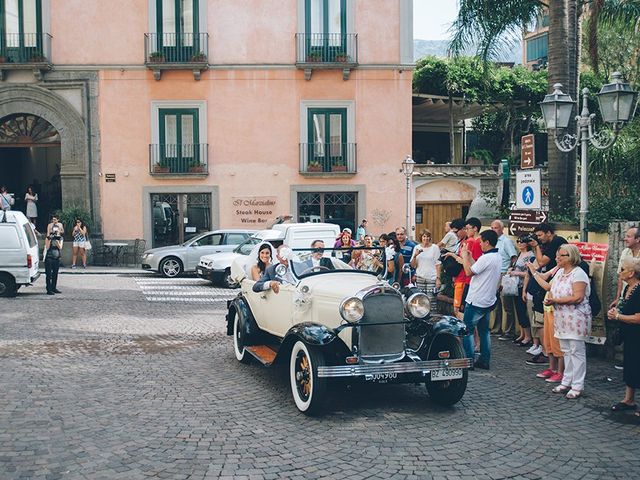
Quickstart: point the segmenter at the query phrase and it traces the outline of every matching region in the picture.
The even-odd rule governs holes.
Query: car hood
[[[244,256],[240,254],[232,251],[228,251],[226,252],[221,252],[207,255],[203,255],[200,259],[200,261],[212,261],[214,265],[224,264],[225,268],[230,265],[235,258]]]
[[[313,294],[338,298],[344,298],[352,296],[356,294],[361,290],[373,286],[379,282],[375,276],[362,273],[339,272],[327,273],[309,276],[301,280],[300,285],[308,285]]]
[[[159,247],[151,249],[145,251],[144,254],[149,254],[158,255],[162,254],[169,253],[175,254],[184,252],[186,247],[178,245],[172,246]]]

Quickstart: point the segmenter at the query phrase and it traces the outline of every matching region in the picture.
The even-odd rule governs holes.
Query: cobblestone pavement
[[[452,409],[431,405],[423,387],[410,385],[362,386],[337,391],[332,411],[321,418],[307,418],[295,410],[284,373],[236,362],[225,328],[221,303],[188,303],[149,301],[136,277],[109,275],[61,275],[59,286],[63,295],[45,296],[43,283],[21,290],[17,298],[0,300],[0,479],[122,479],[167,478],[175,479],[232,478],[240,479],[313,478],[359,479],[370,478],[498,479],[503,478],[635,478],[640,468],[640,427],[630,415],[613,415],[608,407],[622,396],[621,374],[605,361],[590,359],[586,395],[573,402],[551,393],[549,385],[534,378],[535,368],[524,365],[522,348],[494,340],[494,364],[491,371],[472,371],[466,397]],[[190,286],[191,281],[173,280],[175,286]]]

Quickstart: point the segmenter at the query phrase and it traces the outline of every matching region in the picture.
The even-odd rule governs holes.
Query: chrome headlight
[[[339,308],[340,314],[344,320],[351,323],[358,322],[364,315],[364,307],[363,302],[358,298],[354,297],[350,297],[344,300],[343,300]]]
[[[430,302],[427,296],[423,293],[418,292],[411,295],[407,300],[405,306],[409,314],[416,318],[423,318],[427,316],[430,312]]]

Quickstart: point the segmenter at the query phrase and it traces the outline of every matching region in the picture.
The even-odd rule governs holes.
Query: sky
[[[414,19],[414,38],[425,40],[447,40],[449,36],[447,31],[453,21],[456,17],[458,9],[457,0],[414,0],[414,9],[413,13]]]

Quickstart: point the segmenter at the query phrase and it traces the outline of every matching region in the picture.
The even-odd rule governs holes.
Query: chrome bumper
[[[318,377],[354,377],[390,373],[394,374],[421,373],[425,375],[429,374],[432,370],[451,369],[456,368],[469,369],[472,365],[472,360],[467,358],[461,359],[420,361],[416,362],[402,362],[386,364],[367,364],[351,365],[329,366],[322,366],[318,367]]]

